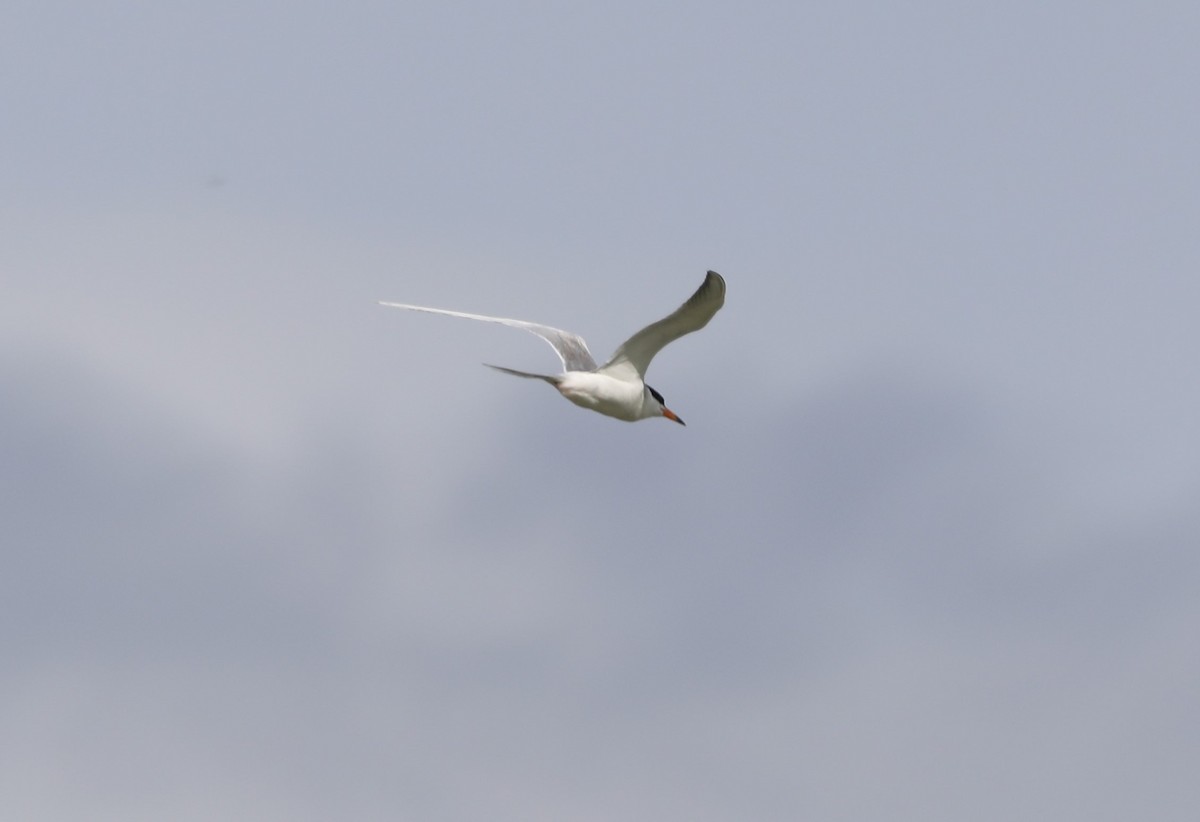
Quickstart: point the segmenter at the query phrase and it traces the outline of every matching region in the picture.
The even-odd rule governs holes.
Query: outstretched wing
[[[709,271],[703,283],[691,297],[672,314],[644,328],[622,343],[610,359],[599,371],[620,379],[631,380],[642,380],[652,359],[664,346],[680,337],[703,328],[723,305],[725,296],[725,283],[722,277],[714,271]]]
[[[565,371],[591,371],[596,369],[596,365],[583,339],[577,335],[558,329],[530,322],[398,303],[380,301],[381,305],[385,306],[495,323],[525,330],[547,341],[558,355]]]

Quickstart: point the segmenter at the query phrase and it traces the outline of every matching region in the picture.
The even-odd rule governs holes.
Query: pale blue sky
[[[19,819],[797,820],[1190,820],[1199,804],[1200,572],[1200,322],[1199,10],[1191,3],[803,4],[296,3],[19,3],[0,26],[0,273],[0,796]],[[712,267],[728,280],[727,305],[708,328],[660,354],[649,376],[689,425],[619,422],[575,409],[546,388],[484,370],[483,361],[542,371],[555,363],[545,344],[512,330],[379,309],[382,298],[535,320],[583,333],[597,357],[686,298]]]

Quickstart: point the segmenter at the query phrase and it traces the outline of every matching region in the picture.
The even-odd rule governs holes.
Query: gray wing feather
[[[665,346],[680,337],[703,328],[723,305],[725,297],[725,283],[722,277],[714,271],[709,271],[704,281],[694,294],[672,314],[644,328],[622,343],[610,359],[599,371],[621,379],[642,379],[653,357]]]
[[[398,303],[381,301],[380,304],[384,306],[444,315],[500,324],[527,331],[546,341],[555,351],[562,362],[565,371],[592,371],[596,369],[596,364],[584,340],[577,335],[558,329],[530,322]]]

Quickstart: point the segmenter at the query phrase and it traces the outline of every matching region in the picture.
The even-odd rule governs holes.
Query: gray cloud
[[[0,303],[0,795],[20,818],[368,819],[1191,819],[1200,735],[1196,720],[1197,444],[1196,218],[1195,16],[1178,9],[1131,15],[1074,4],[973,13],[930,4],[901,13],[819,9],[560,11],[365,6],[331,15],[264,4],[167,10],[138,22],[29,7],[8,28],[16,84],[0,93],[18,132],[3,189],[5,298]],[[393,299],[538,320],[585,333],[597,356],[683,299],[709,266],[729,280],[729,303],[708,329],[663,351],[650,377],[689,425],[623,424],[573,409],[549,390],[485,371],[479,361],[548,368],[553,355],[528,335],[384,312],[374,300]]]
[[[168,419],[69,361],[26,357],[4,377],[19,399],[7,411],[8,488],[11,545],[5,599],[8,760],[38,778],[13,786],[31,805],[51,770],[77,786],[48,808],[71,816],[80,803],[105,802],[145,815],[184,803],[206,816],[238,809],[315,816],[335,806],[368,817],[394,811],[468,816],[499,802],[505,814],[561,815],[587,795],[609,814],[693,813],[717,819],[745,806],[766,819],[849,807],[864,815],[890,807],[956,814],[986,796],[999,813],[1021,810],[1012,785],[1038,783],[1037,806],[1121,807],[1102,774],[1162,790],[1164,775],[1135,764],[1187,755],[1197,736],[1177,724],[1187,705],[1173,678],[1195,676],[1182,626],[1193,620],[1195,518],[1097,535],[1039,506],[1042,489],[1007,488],[1039,455],[1003,445],[988,410],[968,393],[872,375],[738,430],[667,439],[674,429],[630,428],[551,406],[516,426],[511,452],[490,457],[433,518],[406,504],[401,490],[386,516],[376,509],[388,472],[353,433],[304,451],[294,465],[263,478]],[[1013,543],[1039,533],[1062,548]],[[1046,770],[1063,769],[1064,782],[1044,780]],[[640,498],[648,507],[615,514]]]

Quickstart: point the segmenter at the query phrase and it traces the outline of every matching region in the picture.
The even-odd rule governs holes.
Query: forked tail
[[[512,375],[525,378],[538,379],[546,382],[557,387],[561,379],[561,375],[547,375],[525,372],[505,367],[493,365],[485,363],[487,367]]]

